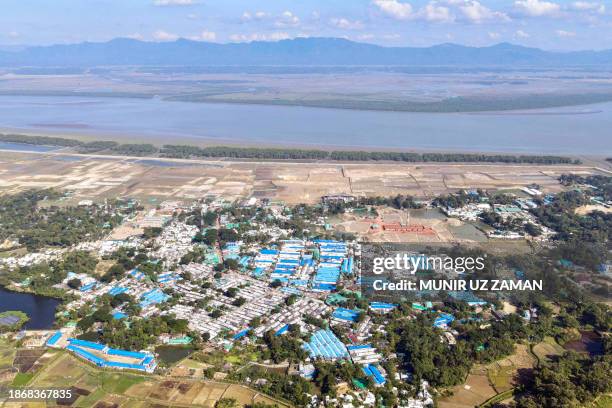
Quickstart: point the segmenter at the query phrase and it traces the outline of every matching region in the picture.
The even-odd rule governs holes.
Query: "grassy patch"
[[[83,407],[92,407],[100,400],[106,395],[106,393],[103,389],[99,388],[92,393],[86,396],[82,397],[78,400],[78,406]]]
[[[494,388],[499,392],[507,391],[508,389],[512,388],[512,382],[514,377],[516,373],[516,367],[512,366],[499,366],[494,369],[492,368],[487,371],[489,379]]]
[[[126,392],[130,387],[134,385],[144,381],[146,379],[139,376],[120,374],[108,374],[104,373],[101,377],[102,386],[107,392],[115,394],[122,394]]]
[[[607,408],[612,407],[612,396],[610,395],[603,395],[598,398],[591,406],[593,408]]]
[[[550,362],[553,357],[563,355],[565,351],[563,347],[557,343],[555,339],[551,337],[545,337],[543,341],[533,346],[532,350],[538,359],[541,364],[546,364]]]
[[[34,374],[30,373],[17,373],[17,374],[13,380],[12,385],[12,386],[17,387],[22,387],[28,384],[33,377]]]
[[[4,339],[0,339],[0,369],[2,368],[11,367],[13,363],[16,349],[11,343]]]
[[[497,403],[509,398],[513,395],[514,391],[513,388],[502,393],[496,395],[485,402],[478,407],[481,408],[488,408],[492,406]]]
[[[19,249],[15,249],[6,251],[0,251],[0,258],[5,258],[22,256],[28,253],[26,248],[17,248]]]
[[[204,367],[206,363],[202,363],[189,358],[182,361],[181,365],[191,369],[199,369]]]

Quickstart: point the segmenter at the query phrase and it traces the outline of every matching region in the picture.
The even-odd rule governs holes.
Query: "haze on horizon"
[[[62,0],[51,2],[43,0],[22,1],[5,0],[0,15],[0,43],[4,49],[23,46],[106,41],[123,36],[146,41],[164,42],[184,38],[197,41],[225,43],[232,42],[271,41],[301,37],[335,37],[387,46],[425,47],[448,42],[472,46],[487,46],[503,42],[544,49],[561,51],[609,48],[612,41],[612,8],[599,0],[578,1],[558,0],[359,0],[352,1],[328,0],[293,1],[233,0],[218,2],[202,0],[93,0],[85,2]]]

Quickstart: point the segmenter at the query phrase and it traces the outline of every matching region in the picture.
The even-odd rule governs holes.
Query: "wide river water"
[[[0,96],[0,128],[28,133],[106,136],[120,137],[127,142],[133,137],[158,143],[177,143],[201,139],[209,143],[235,143],[252,146],[299,146],[352,147],[370,149],[403,149],[530,153],[562,153],[605,155],[612,155],[612,103],[521,112],[485,113],[417,113],[349,110],[285,106],[176,102],[153,99],[109,98],[97,97]]]

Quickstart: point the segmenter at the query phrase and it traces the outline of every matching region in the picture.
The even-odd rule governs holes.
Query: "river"
[[[141,99],[70,96],[62,97],[40,96],[0,96],[0,129],[42,134],[107,136],[128,141],[133,138],[149,140],[154,143],[184,143],[198,139],[210,143],[238,143],[242,145],[352,147],[368,149],[402,149],[492,152],[611,155],[612,103],[521,112],[489,113],[420,113],[348,110],[321,108],[214,103],[200,103],[165,101],[157,98]]]
[[[33,330],[48,329],[52,328],[55,321],[55,316],[56,310],[61,301],[57,299],[25,293],[12,292],[0,287],[0,312],[12,310],[18,310],[28,314],[29,320],[24,326],[24,328]]]

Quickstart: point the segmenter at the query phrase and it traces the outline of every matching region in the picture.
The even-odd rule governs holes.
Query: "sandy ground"
[[[152,199],[195,199],[209,196],[233,199],[252,196],[284,201],[291,204],[318,202],[322,195],[346,193],[358,196],[391,196],[399,194],[412,195],[418,198],[429,198],[463,189],[481,188],[486,189],[513,189],[533,183],[539,184],[544,192],[558,192],[562,189],[557,180],[560,174],[569,173],[584,175],[601,173],[598,169],[588,166],[545,166],[523,165],[459,164],[334,163],[326,162],[301,163],[297,162],[259,162],[214,160],[146,159],[122,156],[82,155],[58,153],[23,153],[0,151],[0,193],[13,193],[34,188],[52,188],[74,192],[75,200],[89,199],[98,200],[117,197],[133,197],[144,201]]]
[[[431,243],[447,243],[452,242],[457,243],[480,242],[486,240],[485,235],[469,224],[457,219],[449,218],[437,210],[398,210],[390,208],[378,207],[379,216],[374,218],[365,216],[355,213],[345,213],[340,218],[331,223],[336,230],[353,233],[362,239],[373,242],[397,242],[426,244]],[[383,226],[388,223],[398,223],[404,226],[426,227],[426,232],[398,232],[386,230]],[[473,234],[467,235],[459,232],[466,228],[473,230]]]
[[[575,212],[580,215],[585,215],[590,213],[594,211],[598,211],[606,213],[612,213],[612,208],[609,208],[602,205],[587,205],[576,208]]]

